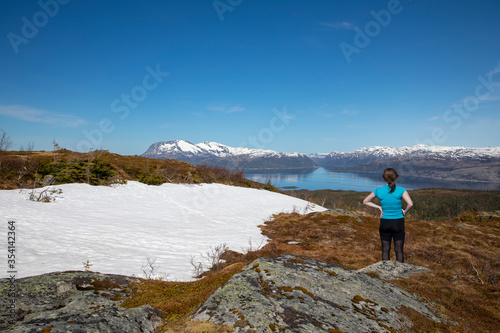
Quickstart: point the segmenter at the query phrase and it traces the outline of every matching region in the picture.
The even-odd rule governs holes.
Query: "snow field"
[[[276,213],[293,211],[306,212],[326,210],[319,206],[312,206],[306,201],[269,191],[216,184],[189,185],[181,184],[164,184],[160,186],[150,186],[132,180],[125,185],[110,187],[81,184],[70,184],[51,186],[56,189],[62,189],[63,193],[54,195],[55,201],[48,203],[28,201],[30,190],[0,190],[0,215],[3,221],[0,225],[3,242],[1,247],[5,257],[0,267],[3,277],[7,277],[7,243],[8,221],[15,221],[16,231],[16,262],[17,278],[56,271],[84,270],[83,262],[90,261],[92,270],[104,273],[143,276],[142,265],[146,264],[148,255],[156,260],[155,265],[160,265],[155,273],[166,273],[169,280],[186,281],[192,280],[192,266],[189,259],[194,256],[201,260],[199,255],[224,242],[231,249],[239,252],[249,247],[249,239],[255,246],[265,243],[265,238],[257,227]]]

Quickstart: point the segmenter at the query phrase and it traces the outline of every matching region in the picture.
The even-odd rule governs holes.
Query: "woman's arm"
[[[371,192],[363,201],[363,204],[368,206],[371,207],[376,208],[380,210],[380,217],[384,216],[383,215],[383,212],[382,207],[370,201],[372,200],[376,197],[374,193],[375,192]]]
[[[405,210],[403,210],[403,215],[406,215],[408,211],[412,208],[413,204],[413,202],[407,191],[405,191],[402,196],[402,197],[405,201],[407,204],[407,206]]]

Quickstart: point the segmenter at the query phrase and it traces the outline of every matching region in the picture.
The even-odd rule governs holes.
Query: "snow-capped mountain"
[[[353,166],[377,160],[381,160],[399,158],[423,158],[439,160],[449,160],[453,161],[474,160],[481,161],[500,158],[500,147],[494,147],[472,148],[460,146],[455,147],[439,146],[416,145],[409,147],[398,147],[400,148],[377,146],[360,148],[354,151],[348,152],[333,152],[326,154],[313,154],[309,155],[316,163],[333,168],[339,168]]]
[[[349,152],[332,152],[326,155],[334,156],[337,155],[355,155],[359,156],[364,155],[369,155],[382,157],[399,156],[410,154],[418,155],[451,156],[455,156],[459,158],[466,157],[500,157],[500,147],[488,147],[474,148],[459,146],[452,147],[446,146],[430,146],[421,144],[408,147],[398,147],[400,148],[379,146],[367,147],[362,148]]]
[[[400,170],[408,176],[445,179],[450,180],[487,181],[500,182],[500,147],[494,147],[472,148],[460,146],[456,147],[416,145],[409,147],[384,147],[378,146],[362,148],[351,152],[332,152],[328,154],[313,154],[309,155],[318,165],[330,169],[342,170],[352,172],[379,173],[389,166]]]
[[[186,161],[195,164],[206,164],[220,166],[224,166],[233,169],[276,169],[311,168],[316,167],[314,163],[306,154],[277,152],[272,150],[257,149],[253,149],[241,147],[231,147],[215,142],[204,142],[196,144],[182,140],[172,140],[159,142],[152,144],[144,154],[140,155],[145,157],[162,159],[166,158]]]

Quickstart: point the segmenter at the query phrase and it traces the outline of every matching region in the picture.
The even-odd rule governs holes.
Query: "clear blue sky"
[[[414,0],[386,1],[278,0],[161,0],[143,1],[121,0],[3,0],[0,5],[0,128],[9,134],[16,150],[34,141],[36,150],[51,150],[53,140],[67,149],[86,151],[90,148],[101,148],[122,154],[142,154],[153,142],[180,139],[193,142],[214,141],[227,145],[309,153],[353,150],[367,146],[410,146],[419,143],[475,147],[500,145],[500,1]]]

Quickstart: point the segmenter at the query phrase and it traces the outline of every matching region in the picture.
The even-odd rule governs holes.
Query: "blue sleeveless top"
[[[374,191],[375,196],[380,199],[381,204],[383,212],[382,218],[387,219],[397,219],[405,217],[402,212],[402,196],[406,190],[402,187],[396,186],[395,190],[392,194],[388,192],[392,189],[387,185],[382,187],[378,188]]]

